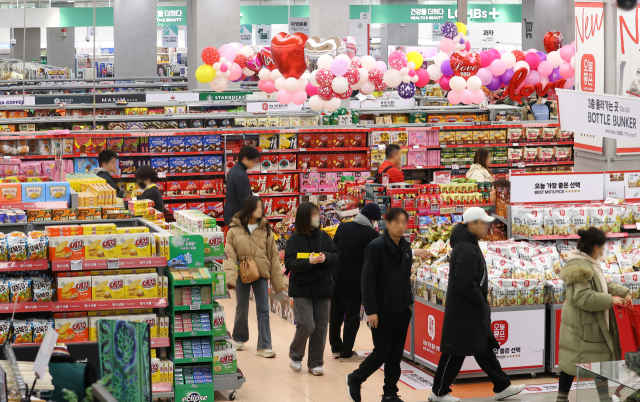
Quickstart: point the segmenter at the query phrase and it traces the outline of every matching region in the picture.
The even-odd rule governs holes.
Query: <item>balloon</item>
[[[537,53],[533,52],[532,52],[525,55],[524,60],[530,67],[530,69],[535,70],[538,68],[540,62],[540,58]]]
[[[477,104],[481,104],[484,100],[485,99],[485,95],[483,91],[482,90],[478,90],[473,92],[474,97],[472,103]]]
[[[557,31],[548,31],[544,36],[543,41],[544,47],[547,53],[550,53],[559,49],[562,45],[563,38],[561,33]]]
[[[416,74],[415,70],[410,70],[408,74],[410,77],[414,77]]]
[[[350,63],[350,57],[347,55],[343,53],[336,56],[336,60],[337,59],[339,58],[344,60],[348,63]]]
[[[258,74],[258,76],[261,81],[265,81],[270,80],[270,71],[267,69],[262,69]]]
[[[483,67],[484,68],[489,66],[493,60],[491,53],[487,51],[481,51],[480,54],[481,63],[481,67]]]
[[[349,87],[347,90],[341,93],[337,93],[335,94],[336,98],[344,100],[350,98],[353,92],[351,88]]]
[[[516,62],[513,68],[514,71],[516,71],[522,68],[526,68],[528,73],[529,69],[530,71],[530,66],[524,61],[520,61]]]
[[[467,85],[466,83],[467,88],[473,91],[479,90],[482,86],[482,81],[479,77],[475,76],[472,76],[467,79]]]
[[[275,81],[279,78],[283,76],[282,75],[278,69],[275,69],[270,72],[270,76],[271,80]]]
[[[559,71],[559,68],[554,68],[550,76],[548,77],[550,82],[555,82],[560,79],[562,79],[562,77]]]
[[[322,110],[324,107],[324,103],[325,101],[321,99],[318,95],[313,95],[312,97],[311,95],[309,102],[309,106],[312,110],[317,111]]]
[[[461,22],[456,22],[455,24],[457,28],[458,32],[458,34],[462,33],[462,36],[466,36],[467,34],[467,28],[465,24]]]
[[[306,94],[310,97],[312,97],[318,94],[318,88],[311,83],[308,83],[305,88]]]
[[[397,87],[402,81],[402,77],[399,71],[395,69],[388,69],[384,74],[384,82],[387,86],[392,87]]]
[[[195,76],[198,81],[202,83],[207,83],[211,81],[215,78],[215,71],[210,65],[206,64],[200,66],[196,69]]]
[[[335,77],[329,70],[322,68],[324,69],[317,70],[315,77],[316,82],[321,86],[330,86]]]
[[[235,63],[239,65],[241,69],[245,68],[246,67],[247,57],[241,54],[237,54],[233,61]]]
[[[523,61],[525,56],[523,52],[519,50],[513,50],[511,53],[516,57],[516,61]]]
[[[572,77],[565,82],[564,89],[571,89],[575,84],[575,79],[576,78]]]
[[[220,71],[224,73],[228,71],[229,67],[225,64],[223,64],[222,66],[221,64]]]
[[[338,77],[342,77],[348,70],[349,69],[349,65],[347,61],[346,61],[342,58],[335,58],[331,63],[330,69],[333,74]],[[344,55],[347,57],[349,56]]]
[[[366,55],[367,56],[363,56],[360,60],[360,62],[362,66],[365,70],[369,71],[375,68],[376,68],[376,61],[372,56]]]
[[[454,76],[449,80],[449,84],[452,90],[459,92],[465,89],[467,84],[465,79],[459,76]]]
[[[575,73],[574,69],[572,68],[568,62],[565,62],[559,67],[559,71],[562,78],[569,79],[573,77],[574,77]]]
[[[347,78],[343,77],[335,77],[332,82],[331,87],[335,93],[343,93],[348,90],[349,86],[349,84]]]
[[[448,92],[447,97],[448,101],[452,104],[459,104],[460,102],[460,92],[454,91],[452,90]]]
[[[221,56],[219,51],[217,48],[213,47],[206,47],[202,52],[201,54],[201,58],[204,63],[208,65],[212,65],[217,62],[218,62]]]
[[[376,69],[373,69],[368,72],[368,79],[375,85],[380,85],[384,80],[384,75],[381,71]]]
[[[470,51],[471,47],[471,45],[469,41],[467,41],[464,43],[465,49],[466,51]]]
[[[382,73],[386,72],[388,68],[386,63],[382,61],[376,61],[374,68],[381,71]]]
[[[294,91],[291,95],[291,102],[295,104],[296,105],[302,105],[305,101],[307,97],[307,96],[306,92],[302,90]]]
[[[244,46],[244,47],[240,49],[239,53],[243,55],[247,58],[251,58],[255,53],[252,47],[250,46]]]
[[[303,77],[302,77],[298,79],[298,86],[300,90],[304,90],[302,89],[305,88],[308,82],[309,82],[307,78]]]
[[[375,85],[375,91],[376,91],[380,92],[385,90],[386,88],[387,90],[387,85],[383,82],[380,84]]]
[[[353,85],[357,84],[360,80],[360,73],[358,69],[354,67],[350,67],[344,77],[347,78],[349,85]]]
[[[545,60],[546,61],[541,61],[538,66],[537,70],[540,75],[545,77],[549,76],[552,72],[553,71],[553,67],[551,63],[550,62]]]
[[[501,76],[506,70],[507,69],[506,64],[503,60],[500,59],[496,59],[491,62],[489,69],[494,76]]]
[[[256,54],[251,57],[251,58],[247,60],[246,64],[247,68],[254,72],[258,72],[261,71],[263,64],[262,59],[260,54]],[[271,71],[271,69],[267,68],[266,71]]]
[[[541,76],[539,72],[534,70],[531,70],[527,75],[524,82],[528,85],[534,85],[540,82]]]
[[[547,56],[547,60],[551,63],[554,68],[558,68],[563,62],[563,61],[559,53],[560,52],[555,51],[550,53]]]
[[[450,57],[449,55],[443,52],[439,52],[434,56],[433,60],[435,65],[441,65],[444,61],[449,59]]]
[[[441,28],[442,36],[446,38],[452,39],[457,36],[458,30],[457,25],[452,22],[445,22],[442,26]]]
[[[409,62],[413,62],[415,64],[414,69],[414,70],[419,69],[422,65],[424,61],[423,57],[420,53],[416,51],[412,51],[412,52],[407,53],[407,58]]]
[[[432,80],[437,81],[435,80],[439,80],[439,79],[443,74],[440,69],[438,65],[431,65],[427,70]]]
[[[323,55],[318,58],[317,63],[317,69],[323,69],[330,70],[333,59],[331,56],[327,55]]]
[[[539,56],[540,60],[540,61],[544,61],[547,60],[547,56],[544,52],[538,51],[535,53]]]
[[[284,85],[286,81],[286,78],[282,77],[279,77],[279,78],[275,80],[275,88],[279,91],[284,89]]]
[[[318,91],[318,95],[324,100],[327,101],[333,98],[334,97],[334,93],[331,87],[332,86],[323,86],[325,87],[320,87]]]
[[[408,67],[404,67],[400,69],[399,70],[401,75],[403,76],[408,75],[409,71]]]
[[[473,103],[474,97],[474,92],[468,89],[464,89],[460,94],[460,100],[462,104],[468,105],[472,103]]]
[[[414,97],[416,91],[416,87],[414,83],[408,82],[410,83],[403,83],[399,85],[398,89],[398,93],[401,98],[405,99],[409,99]]]
[[[501,53],[496,49],[491,49],[487,51],[490,53],[493,59],[493,60],[500,59],[501,55]]]
[[[453,75],[454,73],[452,68],[451,67],[451,62],[449,59],[444,61],[440,64],[440,68],[441,72],[445,75]]]
[[[228,79],[234,81],[242,77],[242,68],[238,64],[234,62],[232,65],[231,69],[231,73]]]
[[[506,68],[513,68],[516,62],[516,58],[514,54],[509,52],[507,53],[502,54],[501,59],[501,60],[505,62]]]
[[[512,78],[514,74],[514,70],[510,69],[507,69],[501,76],[501,80],[504,85],[508,85]]]
[[[369,80],[369,73],[363,68],[359,68],[358,71],[360,75],[359,84],[362,84],[368,80]]]
[[[223,45],[219,48],[220,56],[223,57],[228,60],[234,60],[234,59],[236,55],[237,54],[236,49],[233,45],[228,44],[224,44],[226,45]]]
[[[476,73],[476,77],[478,77],[481,81],[482,85],[486,86],[488,84],[492,81],[493,77],[493,75],[489,69],[487,68],[482,68]]]
[[[330,100],[325,102],[325,108],[328,112],[332,112],[338,109],[341,105],[341,100],[338,98],[334,98]]]
[[[334,37],[327,39],[316,37],[309,37],[304,45],[304,58],[309,71],[314,71],[320,68],[330,69],[330,64],[324,65],[318,65],[319,59],[323,56],[329,56],[333,61],[333,58],[344,52],[345,47],[344,43],[341,39]]]
[[[424,69],[420,69],[416,70],[416,73],[419,78],[417,82],[414,84],[419,87],[423,87],[429,83],[430,79],[429,73]]]
[[[402,81],[403,83],[407,83],[411,82],[411,77],[409,75],[406,75],[402,76]]]
[[[366,82],[362,83],[360,88],[360,92],[366,95],[373,93],[375,90],[375,84],[372,82],[368,80]]]
[[[561,48],[560,49],[560,55],[563,60],[567,62],[569,62],[571,59],[575,54],[575,48],[570,45],[566,45]]]
[[[481,67],[480,59],[478,53],[474,52],[464,54],[460,53],[455,53],[451,55],[451,67],[453,68],[454,74],[462,77],[467,78],[474,75]]]
[[[459,37],[459,39],[458,43],[463,44],[464,44],[467,42],[463,39],[465,38]]]
[[[270,94],[276,91],[275,82],[271,80],[267,80],[269,81],[265,81],[263,85],[263,91],[269,94]]]
[[[439,44],[439,48],[442,52],[447,53],[451,53],[454,49],[455,44],[452,39],[446,38],[441,39],[441,40]]]
[[[244,75],[248,77],[255,75],[255,72],[246,67],[243,70],[242,68],[243,75]]]
[[[280,72],[287,78],[292,77],[296,79],[300,78],[307,68],[305,57],[305,44],[308,38],[305,34],[299,32],[292,34],[281,32],[273,36],[271,43],[271,50],[274,62]]]
[[[443,75],[438,82],[439,86],[444,90],[446,91],[451,89],[449,83],[451,76]]]
[[[486,88],[491,91],[495,91],[499,89],[500,88],[502,84],[501,77],[499,76],[494,76],[489,84],[486,85]]]
[[[228,88],[228,80],[225,78],[218,77],[213,80],[209,82],[210,87],[213,91],[217,92],[221,92]]]
[[[405,53],[401,51],[397,50],[392,52],[389,56],[389,65],[393,68],[399,70],[407,65],[407,58]]]
[[[288,91],[289,92],[294,92],[298,90],[298,80],[292,77],[286,78],[286,79],[284,83],[284,89]]]

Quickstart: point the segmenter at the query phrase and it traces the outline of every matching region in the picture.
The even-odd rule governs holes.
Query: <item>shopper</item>
[[[397,394],[398,390],[397,384],[401,374],[400,364],[412,314],[413,296],[410,279],[412,263],[412,255],[410,244],[404,237],[408,224],[408,212],[399,208],[392,208],[385,215],[386,230],[384,234],[371,242],[365,249],[364,266],[361,279],[361,289],[365,311],[372,334],[374,350],[360,365],[356,370],[345,377],[348,389],[348,395],[353,402],[361,402],[360,388],[362,383],[366,380],[384,364],[384,393],[383,402],[401,402]]]
[[[155,209],[160,212],[164,212],[164,204],[161,191],[159,189],[156,184],[158,179],[156,171],[150,166],[144,165],[136,170],[135,175],[139,189],[144,190],[141,196],[136,197],[141,200],[146,199],[153,201]]]
[[[107,149],[100,152],[98,156],[98,161],[99,167],[92,170],[90,173],[95,175],[105,180],[107,184],[115,190],[118,198],[124,198],[124,191],[119,188],[111,175],[116,173],[118,168],[117,154],[111,150]]]
[[[486,148],[478,148],[474,157],[474,164],[472,164],[466,174],[466,178],[470,180],[474,180],[477,182],[493,182],[494,179],[490,172],[490,167],[492,163],[492,157],[490,151]],[[497,195],[495,187],[493,187],[490,194],[490,201],[495,204]]]
[[[339,251],[327,233],[320,229],[320,212],[318,207],[314,204],[306,202],[300,204],[297,210],[295,222],[295,233],[287,240],[285,255],[285,264],[287,271],[291,272],[289,282],[289,296],[293,298],[294,316],[296,324],[296,332],[290,347],[289,357],[291,369],[297,372],[301,371],[301,363],[305,353],[307,343],[309,339],[308,358],[308,371],[314,375],[319,376],[324,375],[322,367],[324,363],[323,358],[330,312],[330,301],[333,288],[331,276],[331,270],[339,261]]]
[[[461,400],[451,395],[451,385],[458,375],[466,356],[473,356],[480,367],[494,384],[495,400],[501,400],[522,392],[524,385],[512,386],[508,375],[503,372],[493,350],[500,348],[490,328],[490,306],[487,298],[488,290],[488,282],[486,264],[477,240],[484,238],[494,218],[488,216],[482,208],[474,207],[466,210],[463,215],[463,223],[456,225],[452,233],[451,240],[452,251],[450,261],[449,278],[441,339],[441,354],[437,368],[430,398],[432,402],[453,402]]]
[[[229,171],[227,177],[226,198],[224,206],[224,220],[226,225],[229,225],[233,217],[240,209],[245,198],[252,195],[251,187],[247,173],[247,171],[253,168],[260,160],[260,153],[255,147],[249,146],[245,146],[240,149],[237,162]]]
[[[548,99],[546,95],[544,96],[537,95],[537,101],[527,104],[527,109],[529,113],[527,117],[528,120],[550,120],[550,116],[554,116],[558,114],[553,107],[553,102],[546,100]]]
[[[576,371],[575,364],[621,360],[621,354],[617,325],[612,305],[632,305],[632,299],[627,288],[613,283],[607,282],[603,274],[599,260],[604,254],[606,234],[594,227],[585,230],[577,231],[580,238],[577,245],[577,250],[568,255],[566,266],[562,270],[560,275],[567,287],[565,302],[562,309],[559,342],[558,369],[560,370],[557,401],[566,402]],[[609,401],[607,381],[596,378],[596,384],[601,400]]]
[[[285,288],[285,282],[279,260],[279,254],[274,235],[264,215],[264,205],[262,200],[255,196],[248,196],[244,201],[240,210],[233,218],[230,224],[226,239],[225,254],[227,258],[224,263],[227,274],[226,278],[228,287],[236,289],[236,297],[237,303],[232,337],[238,350],[242,350],[249,337],[248,318],[250,289],[253,289],[256,301],[258,328],[257,355],[269,358],[276,355],[272,348],[269,318],[270,307],[269,296],[269,279],[275,293],[283,292]],[[242,261],[253,258],[259,270],[260,278],[250,283],[243,283],[238,277],[238,262]]]
[[[364,360],[364,356],[352,351],[360,324],[360,310],[362,302],[361,285],[361,278],[364,261],[364,252],[369,243],[379,236],[378,232],[373,225],[381,219],[381,209],[376,203],[366,204],[352,222],[340,223],[333,240],[340,253],[340,260],[333,270],[332,275],[334,285],[331,306],[329,336],[333,358],[339,358],[343,362]],[[344,320],[344,332],[341,338],[341,331]]]
[[[402,161],[402,151],[400,146],[396,144],[391,144],[386,146],[385,152],[386,156],[386,160],[379,167],[375,180],[378,183],[382,183],[382,179],[384,174],[388,175],[389,183],[404,183],[404,175],[400,168]]]

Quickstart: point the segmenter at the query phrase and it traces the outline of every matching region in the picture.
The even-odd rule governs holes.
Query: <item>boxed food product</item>
[[[523,161],[524,154],[523,153],[523,148],[509,148],[508,151],[508,159],[509,163],[518,163]]]
[[[275,205],[273,207],[274,213],[277,215],[285,215],[292,211],[296,210],[298,203],[298,197],[283,197],[281,198],[276,198],[274,201]]]
[[[331,147],[332,141],[332,134],[326,133],[319,133],[317,134],[316,135],[316,143],[315,148],[327,148]]]
[[[278,144],[278,134],[272,133],[268,133],[270,134],[260,134],[259,144],[261,149],[265,149],[274,150],[279,149]]]
[[[201,152],[204,150],[203,147],[203,136],[185,136],[185,144],[186,152]]]
[[[118,234],[117,239],[117,254],[121,257],[125,258],[138,257],[150,257],[152,253],[151,247],[152,237],[149,233],[133,233],[129,234]]]
[[[188,172],[188,166],[187,168],[186,158],[182,157],[172,157],[174,158],[169,158],[169,172],[174,173],[184,173]]]
[[[219,155],[214,155],[212,156],[205,156],[203,160],[204,166],[204,172],[223,172],[223,156]]]
[[[332,164],[332,154],[328,154],[324,153],[326,154],[316,154],[315,157],[315,167],[324,169],[331,168]]]
[[[456,133],[451,131],[439,131],[439,143],[449,145],[456,144]]]
[[[85,249],[84,236],[72,236],[58,237],[50,237],[50,245],[49,260],[77,260],[84,259],[85,254],[84,247]]]
[[[300,192],[318,192],[319,173],[302,173],[300,179]]]
[[[158,173],[165,173],[169,171],[169,158],[163,157],[154,157],[150,158],[150,166]]]
[[[188,173],[203,173],[205,170],[205,166],[204,157],[200,156],[193,157],[189,157],[185,158],[186,168]],[[219,159],[222,159],[221,155]]]
[[[224,214],[224,206],[223,202],[219,201],[217,202],[209,202],[205,203],[205,213],[209,216],[215,218],[222,218]]]
[[[282,171],[291,170],[296,170],[297,160],[296,154],[280,154],[276,156],[278,161],[277,165],[277,169]]]
[[[384,161],[385,159],[385,151],[381,150],[372,149],[371,152],[371,161],[370,165],[372,170],[377,170]]]
[[[552,142],[556,140],[557,133],[558,131],[558,127],[544,127],[541,132],[540,139],[540,141],[547,142]]]
[[[298,144],[300,148],[315,148],[316,146],[316,134],[304,133],[299,133],[298,136]]]
[[[268,189],[267,185],[268,175],[248,175],[252,193],[267,193]]]
[[[170,152],[177,153],[186,152],[187,148],[186,143],[186,137],[180,136],[170,136],[172,137],[167,137],[168,142],[167,147],[168,145],[168,151]]]
[[[22,184],[22,199],[28,202],[42,202],[46,201],[46,185],[43,181],[42,183],[28,183]]]
[[[91,277],[90,272],[73,272],[74,276],[58,276],[57,281],[57,297],[58,301],[69,300],[75,300],[79,301],[84,300],[91,300]]]
[[[352,168],[368,168],[369,166],[369,162],[368,164],[369,159],[366,153],[353,153],[349,154],[349,162],[347,166],[347,167]]]
[[[349,154],[334,154],[332,160],[332,168],[345,168],[349,166]]]
[[[525,136],[524,128],[522,127],[509,127],[507,131],[507,136],[508,142],[513,142],[517,143],[520,142],[524,142]]]
[[[149,137],[149,148],[150,152],[155,153],[167,153],[168,151],[168,138],[166,137],[159,137],[151,136],[153,137]]]
[[[202,138],[202,147],[204,151],[221,151],[222,149],[221,138],[221,134],[213,134],[211,135],[204,135]]]
[[[297,178],[292,174],[277,174],[273,175],[269,175],[267,181],[267,185],[270,193],[286,193],[293,192],[297,191]]]
[[[318,189],[319,192],[337,192],[337,176],[335,172],[328,172],[319,174]]]
[[[231,348],[231,344],[226,344],[221,346],[226,348],[224,349],[214,350],[214,357],[213,370],[216,375],[223,374],[232,374],[237,372],[237,366],[236,349]]]
[[[298,149],[298,134],[296,133],[283,133],[279,134],[279,149]]]
[[[402,146],[407,146],[408,144],[408,135],[407,131],[402,130],[400,131],[391,131],[389,134],[390,138],[389,139],[389,143],[394,144],[396,144]]]
[[[300,154],[298,155],[297,156],[297,168],[300,169],[307,171],[306,170],[312,167],[315,167],[315,155],[313,154]]]
[[[352,147],[366,147],[367,143],[367,134],[365,133],[353,133],[349,134],[349,146]]]
[[[343,148],[348,147],[349,139],[349,135],[348,133],[344,133],[338,132],[339,133],[334,133],[332,137],[332,143],[330,147],[335,148]]]
[[[92,300],[117,300],[124,299],[124,276],[120,274],[115,274],[111,275],[91,275],[91,292]]]
[[[138,298],[158,298],[158,277],[156,273],[146,273],[144,274],[127,274],[124,276],[125,286],[125,299]]]
[[[88,340],[88,318],[85,313],[80,313],[86,316],[79,316],[67,318],[58,318],[54,316],[54,328],[59,333],[58,340],[63,343],[72,342],[83,342]]]
[[[118,257],[117,240],[117,235],[113,234],[103,234],[101,235],[89,235],[85,236],[85,259],[109,259]]]

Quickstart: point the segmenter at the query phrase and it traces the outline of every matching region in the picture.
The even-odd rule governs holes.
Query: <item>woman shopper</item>
[[[472,164],[466,174],[466,178],[476,180],[476,182],[494,182],[494,179],[489,170],[492,163],[492,158],[488,148],[481,148],[476,151],[474,158],[474,164]],[[496,200],[496,189],[492,188],[490,196],[491,202],[495,204]]]
[[[279,255],[274,235],[264,215],[264,205],[262,200],[255,196],[248,196],[243,202],[240,211],[235,215],[230,223],[226,241],[225,252],[228,258],[224,262],[227,278],[228,287],[236,290],[237,305],[232,336],[238,350],[243,350],[244,344],[249,338],[248,319],[250,290],[252,287],[256,301],[258,328],[257,355],[268,358],[275,357],[275,353],[272,349],[269,316],[270,307],[268,292],[268,282],[269,278],[277,297],[284,292],[285,282],[279,260]],[[238,277],[238,263],[251,258],[254,260],[259,270],[260,278],[250,283],[244,283]]]
[[[323,358],[330,312],[330,300],[332,296],[333,288],[331,273],[333,267],[339,262],[339,251],[328,234],[320,229],[320,210],[315,204],[307,203],[301,203],[297,210],[295,224],[295,233],[287,240],[285,255],[285,267],[291,274],[289,280],[289,296],[293,298],[294,316],[296,323],[296,331],[289,352],[291,370],[301,372],[302,363],[308,339],[309,340],[308,357],[308,371],[312,374],[318,376],[324,375],[322,367],[324,362]]]
[[[604,232],[593,227],[578,232],[580,239],[576,250],[569,255],[566,266],[561,271],[561,276],[567,288],[565,302],[562,309],[559,343],[559,389],[557,402],[566,402],[573,380],[577,373],[576,364],[620,360],[621,356],[617,325],[612,307],[617,304],[631,304],[632,300],[626,287],[607,282],[602,272],[599,260],[604,254],[606,236]],[[607,381],[596,378],[596,384],[601,400],[609,401]]]

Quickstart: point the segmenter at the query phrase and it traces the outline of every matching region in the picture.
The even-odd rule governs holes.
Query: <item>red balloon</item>
[[[352,91],[350,87],[348,90],[343,93],[335,93],[335,97],[339,98],[340,99],[349,99],[351,96],[353,91]]]
[[[368,74],[369,76],[369,80],[377,86],[383,83],[384,77],[384,75],[381,70],[375,68],[371,70],[370,70]]]
[[[455,75],[460,76],[466,79],[472,76],[474,76],[481,67],[481,63],[480,56],[475,52],[471,52],[464,55],[460,53],[453,53],[450,58],[450,63]]]
[[[375,86],[375,90],[378,91],[384,91],[387,87],[387,85],[383,82],[379,83],[381,84],[376,84]]]
[[[277,68],[274,62],[270,47],[266,47],[261,50],[260,54],[260,58],[262,62],[262,64],[266,67],[271,71]]]
[[[317,83],[321,86],[330,86],[332,82],[335,77],[329,70],[325,69],[321,69],[317,71],[316,75],[316,79]]]
[[[243,70],[246,67],[247,57],[241,54],[237,54],[235,58],[234,57],[234,62],[240,66]]]
[[[511,52],[516,58],[516,62],[519,61],[524,61],[525,56],[523,52],[519,50],[514,50]]]
[[[358,69],[352,66],[348,70],[344,77],[347,78],[349,85],[355,85],[360,79],[360,73]]]
[[[220,53],[218,49],[214,47],[207,47],[202,51],[201,56],[202,60],[205,64],[212,65],[220,60]]]
[[[335,93],[334,92],[330,86],[321,86],[318,91],[318,94],[322,100],[328,101],[334,98],[335,97]]]
[[[359,61],[353,61],[352,59],[351,63],[351,67],[358,68],[356,69],[362,68],[361,62]]]
[[[558,50],[561,46],[562,48],[563,37],[561,33],[557,31],[548,31],[544,36],[543,43],[545,49],[547,53]]]
[[[299,79],[307,68],[304,53],[305,45],[309,37],[302,33],[296,33],[291,35],[281,32],[274,36],[271,42],[271,47],[274,63],[285,78],[291,78]]]

